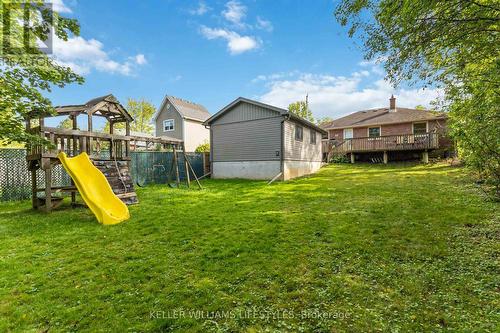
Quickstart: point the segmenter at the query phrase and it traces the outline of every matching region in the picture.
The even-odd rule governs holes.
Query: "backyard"
[[[130,207],[131,220],[114,226],[100,226],[87,208],[65,208],[47,214],[31,211],[29,201],[0,204],[0,331],[179,331],[246,331],[250,332],[271,331],[428,331],[435,330],[470,331],[496,330],[499,322],[499,251],[498,204],[488,201],[466,176],[464,170],[444,165],[360,165],[329,165],[313,176],[267,186],[266,182],[237,180],[203,180],[204,190],[174,189],[159,185],[137,189],[141,204]]]

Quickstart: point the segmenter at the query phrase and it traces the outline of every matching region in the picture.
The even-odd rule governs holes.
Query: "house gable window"
[[[163,121],[163,131],[166,132],[170,131],[174,131],[175,127],[175,124],[174,119],[168,119]]]
[[[381,128],[379,127],[372,127],[368,128],[368,137],[371,138],[380,137],[381,135]]]
[[[316,142],[316,134],[315,130],[311,129],[310,132],[310,144],[314,144],[315,146]]]
[[[427,132],[427,123],[425,122],[421,123],[413,123],[413,134],[417,135],[422,134],[426,134]]]
[[[304,140],[303,139],[303,127],[299,125],[295,125],[295,140],[300,141]]]

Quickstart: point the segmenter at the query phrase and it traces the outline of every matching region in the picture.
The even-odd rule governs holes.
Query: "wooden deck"
[[[142,137],[112,134],[48,127],[42,127],[38,126],[28,130],[29,133],[38,135],[48,140],[53,145],[49,147],[38,144],[28,146],[27,160],[38,160],[41,158],[56,158],[58,153],[63,151],[72,156],[77,155],[82,152],[87,152],[92,160],[106,159],[129,160],[129,156],[131,147],[137,147],[139,142],[143,142],[146,150],[153,144],[182,146],[182,140],[169,139],[153,137]],[[107,157],[102,158],[103,153],[107,153]]]
[[[379,152],[396,151],[421,150],[423,151],[435,149],[439,148],[439,135],[436,133],[428,133],[424,134],[418,134],[396,135],[375,137],[371,138],[367,137],[360,138],[346,139],[340,142],[334,143],[331,144],[331,152],[336,154],[343,153]]]

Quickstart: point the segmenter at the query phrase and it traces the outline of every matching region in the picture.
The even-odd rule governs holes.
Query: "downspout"
[[[210,168],[211,177],[212,177],[214,173],[213,164],[213,133],[212,126],[208,126],[210,127],[210,135],[209,133],[210,138],[209,143],[210,141],[210,154],[209,158]]]
[[[283,119],[280,123],[281,136],[280,150],[281,148],[280,155],[280,172],[271,179],[267,184],[268,185],[272,184],[273,182],[281,176],[283,181],[284,179],[284,149],[285,151],[284,144],[284,122],[288,119],[288,115],[283,115]]]
[[[181,124],[182,128],[181,127],[182,131],[182,139],[184,146],[183,150],[185,150],[185,143],[186,145],[185,138],[186,138],[185,131],[185,121],[184,117],[181,116],[182,122]]]
[[[209,147],[210,145],[209,157],[210,171],[211,177],[213,174],[213,140],[212,125],[210,125],[203,123],[203,126],[207,129],[209,129]]]
[[[283,181],[285,177],[284,171],[284,167],[285,143],[285,134],[284,125],[285,121],[289,119],[289,115],[284,115],[283,119],[281,122],[281,166],[281,170]]]

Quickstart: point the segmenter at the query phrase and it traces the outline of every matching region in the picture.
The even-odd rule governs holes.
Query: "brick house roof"
[[[391,110],[388,108],[379,108],[367,110],[359,111],[323,124],[320,126],[325,129],[334,129],[350,127],[359,127],[376,125],[389,124],[404,123],[430,120],[443,119],[447,118],[446,114],[428,110],[424,110],[405,108],[396,108],[395,110]]]

